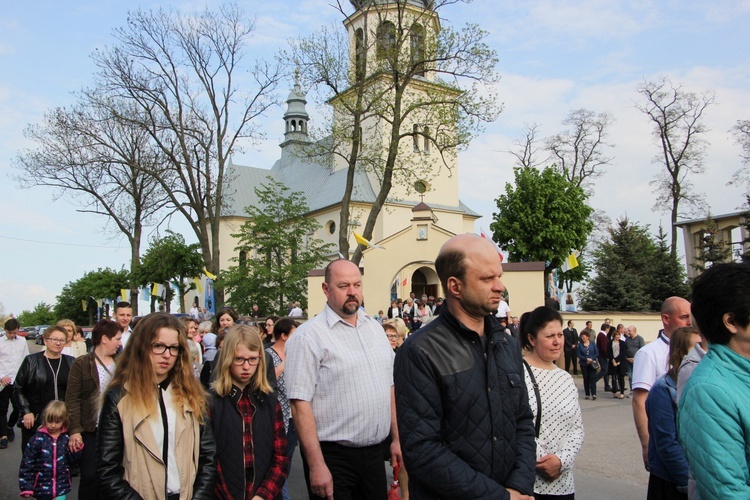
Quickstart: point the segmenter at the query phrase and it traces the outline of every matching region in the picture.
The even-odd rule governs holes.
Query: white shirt
[[[123,331],[121,339],[122,348],[124,349],[127,344],[132,333],[132,329],[129,325],[126,330]]]
[[[175,431],[177,420],[177,415],[173,401],[172,385],[170,383],[166,390],[162,391],[162,395],[164,401],[167,417],[168,440],[167,463],[167,490],[169,494],[179,493],[181,488],[179,472],[176,459],[175,450]],[[150,426],[159,450],[162,450],[164,441],[164,425],[162,421],[161,412],[157,402],[157,410],[153,415],[154,418],[149,418]],[[158,387],[157,390],[161,391]]]
[[[505,317],[506,319],[510,311],[510,308],[507,303],[503,300],[501,300],[498,306],[498,312],[496,313],[496,317],[501,318]]]
[[[14,383],[16,375],[24,358],[29,354],[29,349],[25,338],[17,337],[11,341],[7,336],[3,336],[0,340],[0,378],[10,377],[12,383]]]
[[[295,308],[292,308],[289,314],[289,317],[303,317],[304,314],[302,309],[298,307],[293,307]]]
[[[348,446],[359,447],[381,443],[389,435],[391,420],[390,405],[394,354],[381,326],[361,310],[357,312],[356,326],[348,324],[327,305],[324,311],[300,326],[286,344],[285,380],[287,393],[290,400],[303,400],[311,403],[320,442],[334,442]]]
[[[668,368],[669,344],[670,339],[665,336],[662,329],[659,334],[656,340],[648,344],[636,352],[634,359],[633,374],[633,389],[644,389],[649,391],[657,379],[666,373]]]
[[[551,482],[537,473],[534,486],[534,492],[543,495],[566,495],[575,493],[573,467],[577,456],[583,444],[584,432],[577,388],[570,374],[559,368],[549,370],[530,366],[538,385],[542,407],[539,436],[536,440],[537,446],[537,459],[551,453],[560,459],[562,466],[561,476]],[[536,423],[537,407],[536,395],[527,371],[524,367],[524,375],[529,397],[529,403]]]

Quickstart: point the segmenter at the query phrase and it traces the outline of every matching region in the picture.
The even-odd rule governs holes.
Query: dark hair
[[[218,334],[221,327],[220,324],[220,318],[225,315],[229,315],[235,323],[238,321],[239,317],[238,313],[234,309],[230,307],[224,307],[218,311],[214,319],[214,332]]]
[[[561,314],[557,311],[551,308],[544,306],[540,306],[530,312],[524,312],[520,319],[520,335],[522,347],[526,349],[531,349],[532,347],[529,337],[536,338],[538,332],[544,328],[549,322],[558,321],[562,327],[563,321]]]
[[[283,334],[289,335],[292,330],[298,326],[298,323],[294,320],[290,318],[282,318],[275,322],[273,329],[273,339],[278,340],[281,336]]]
[[[567,321],[567,325],[570,326],[571,324],[572,322],[573,324],[573,320],[572,319]]]
[[[691,311],[700,331],[708,340],[712,344],[728,344],[733,335],[724,324],[724,315],[729,314],[727,321],[738,327],[746,328],[750,322],[750,264],[744,263],[724,263],[713,265],[696,278],[693,284]]]
[[[600,331],[607,332],[608,334],[610,326],[610,325],[606,323],[602,323],[601,328],[600,326]]]
[[[92,332],[92,344],[97,347],[101,342],[103,335],[110,339],[114,338],[117,334],[122,332],[123,328],[116,322],[106,319],[102,319],[94,325]]]
[[[115,314],[119,308],[131,308],[132,310],[132,305],[128,302],[124,301],[120,301],[115,304],[114,309]]]
[[[4,325],[4,329],[7,331],[13,331],[19,328],[20,328],[20,324],[16,318],[11,318],[6,321]]]
[[[463,251],[457,250],[447,250],[439,253],[435,261],[435,268],[444,291],[448,292],[448,287],[447,282],[450,277],[454,277],[464,282],[466,272],[465,255]]]
[[[579,337],[581,337],[586,336],[589,340],[591,339],[591,335],[590,335],[589,331],[584,330],[580,332]]]

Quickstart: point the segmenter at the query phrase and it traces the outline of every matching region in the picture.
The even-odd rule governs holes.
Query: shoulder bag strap
[[[523,363],[531,380],[535,395],[537,406],[537,413],[535,421],[535,437],[539,437],[540,426],[541,420],[542,407],[540,394],[538,386],[532,371],[529,364],[523,359]]]

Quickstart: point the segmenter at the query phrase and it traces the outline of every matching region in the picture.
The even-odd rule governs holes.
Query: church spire
[[[294,87],[290,92],[287,101],[287,109],[284,115],[285,125],[285,139],[281,146],[284,147],[289,141],[308,141],[307,131],[309,116],[306,110],[306,97],[299,84],[299,70],[296,70]]]

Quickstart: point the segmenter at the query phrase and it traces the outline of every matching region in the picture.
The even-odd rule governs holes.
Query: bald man
[[[447,498],[532,499],[536,460],[533,421],[523,377],[522,359],[519,344],[503,331],[493,312],[498,308],[503,292],[501,261],[495,248],[490,242],[476,235],[458,235],[447,241],[438,254],[435,266],[446,296],[441,314],[410,337],[397,351],[394,373],[398,425],[404,462],[409,475],[409,491],[414,498],[427,499]]]
[[[678,328],[691,325],[690,303],[682,297],[670,297],[663,302],[661,310],[661,317],[663,328],[659,333],[657,339],[637,351],[634,358],[633,367],[632,389],[633,397],[633,412],[635,424],[642,447],[642,453],[644,465],[648,470],[648,444],[649,440],[648,421],[645,406],[649,391],[656,380],[667,372],[668,367],[669,345],[672,332]]]

